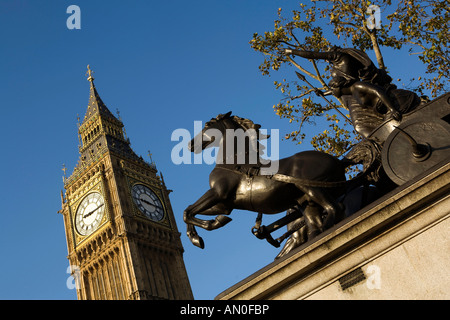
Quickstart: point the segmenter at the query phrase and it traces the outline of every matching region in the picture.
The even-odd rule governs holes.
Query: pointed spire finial
[[[150,163],[149,163],[152,168],[156,170],[156,165],[152,158],[152,152],[151,154],[150,150],[148,150],[148,155],[150,159]]]
[[[65,183],[66,177],[66,171],[67,169],[64,163],[62,166],[62,170],[64,173],[63,178],[62,176],[63,180],[63,183]]]
[[[88,63],[87,68],[86,76],[87,74],[88,76],[87,80],[91,82],[92,83],[94,79],[92,75],[94,72],[90,69],[90,65]]]
[[[120,112],[118,108],[116,108],[116,112],[118,120],[121,121],[122,121],[120,114]]]
[[[150,159],[151,163],[153,163],[152,156],[152,152],[151,154],[150,150],[148,150],[148,155]]]

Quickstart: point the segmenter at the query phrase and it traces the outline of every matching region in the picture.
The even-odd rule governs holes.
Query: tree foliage
[[[379,69],[386,69],[380,48],[407,49],[410,54],[416,54],[421,61],[427,65],[426,74],[414,80],[419,82],[415,88],[420,95],[428,91],[433,98],[447,90],[445,84],[449,77],[449,35],[448,31],[450,0],[439,1],[431,0],[400,0],[393,3],[389,0],[380,0],[375,3],[381,10],[383,16],[381,28],[371,30],[366,22],[372,14],[370,1],[352,0],[326,0],[324,1],[312,1],[307,5],[300,2],[297,10],[293,10],[289,18],[284,17],[282,8],[278,9],[273,31],[268,31],[263,34],[255,33],[250,43],[253,49],[264,54],[264,60],[259,67],[263,75],[268,75],[278,70],[284,65],[297,68],[302,73],[314,79],[320,90],[328,90],[327,82],[329,78],[328,65],[314,60],[296,60],[284,54],[284,49],[289,48],[313,51],[327,51],[333,44],[365,50],[374,50]],[[307,137],[303,131],[305,125],[314,125],[316,120],[322,117],[328,122],[328,129],[314,136],[310,142],[315,148],[338,156],[343,154],[351,145],[361,139],[350,124],[333,110],[338,107],[345,112],[345,105],[337,99],[330,105],[317,98],[313,89],[300,81],[283,79],[274,82],[275,87],[286,97],[273,107],[277,115],[297,124],[297,129],[286,135],[286,138],[301,143]]]
[[[419,59],[426,65],[426,73],[429,77],[421,77],[416,80],[420,81],[415,89],[422,94],[428,91],[433,98],[449,90],[446,84],[450,76],[450,53],[449,49],[450,37],[449,29],[450,17],[450,0],[444,0],[437,1],[431,0],[411,1],[401,0],[396,11],[388,16],[390,30],[397,24],[400,32],[398,39],[399,43],[410,48],[407,50],[412,54],[417,54]]]

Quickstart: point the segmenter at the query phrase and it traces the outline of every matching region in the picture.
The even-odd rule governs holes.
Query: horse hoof
[[[301,245],[306,242],[306,239],[304,234],[303,234],[305,230],[300,229],[292,234],[288,239],[285,244],[283,248],[280,252],[275,258],[275,260],[280,258],[282,257],[293,250]]]
[[[202,249],[204,249],[205,246],[204,243],[203,239],[200,237],[196,237],[198,238],[194,240],[196,241],[192,241],[193,244],[198,247]]]
[[[202,249],[204,249],[204,242],[202,238],[197,234],[192,234],[188,232],[188,236],[192,243],[194,245]]]

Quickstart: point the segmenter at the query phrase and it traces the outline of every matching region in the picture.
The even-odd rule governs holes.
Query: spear
[[[340,111],[340,110],[325,97],[322,91],[315,87],[309,82],[306,79],[303,75],[296,71],[295,71],[298,78],[308,84],[308,86],[312,88],[316,94],[316,95],[321,97],[333,108],[342,116],[344,117],[346,121],[352,125],[354,124]]]

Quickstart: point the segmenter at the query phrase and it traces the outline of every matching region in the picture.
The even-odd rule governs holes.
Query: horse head
[[[229,159],[234,158],[235,153],[245,153],[247,154],[252,152],[256,155],[264,150],[264,146],[259,143],[259,140],[269,138],[269,135],[262,134],[259,130],[261,126],[248,119],[243,118],[233,115],[231,111],[225,114],[221,114],[207,122],[201,132],[194,137],[190,142],[188,147],[191,152],[200,153],[201,151],[211,147],[221,147],[226,144],[225,139],[233,139],[233,143],[234,148],[230,152]],[[244,150],[242,150],[241,146],[245,146]],[[238,143],[234,144],[235,139]],[[244,142],[246,138],[248,142]],[[227,163],[226,160],[222,163]]]
[[[194,137],[188,144],[188,148],[191,152],[198,153],[207,148],[212,147],[219,146],[220,141],[217,141],[218,134],[217,129],[221,132],[226,128],[221,128],[222,124],[221,122],[225,119],[230,118],[232,111],[225,114],[219,114],[216,118],[212,118],[210,121],[206,122],[204,127],[201,132]]]

